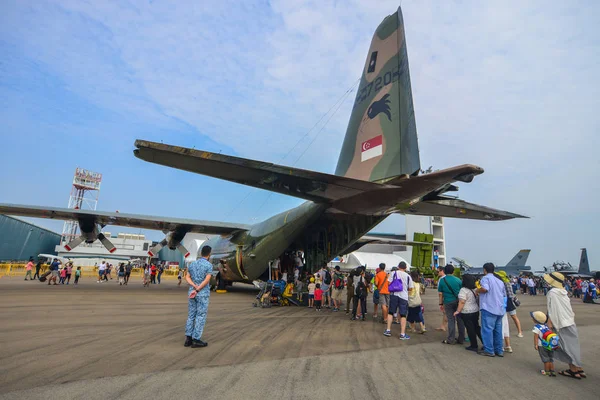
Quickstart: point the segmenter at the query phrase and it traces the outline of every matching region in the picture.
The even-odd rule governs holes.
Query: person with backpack
[[[408,313],[409,295],[414,289],[414,283],[410,275],[406,272],[407,268],[407,264],[403,261],[399,263],[399,264],[397,269],[393,269],[388,278],[388,289],[390,293],[390,305],[387,320],[387,328],[384,332],[384,336],[391,337],[391,327],[394,314],[398,314],[400,319],[401,331],[399,338],[401,340],[409,340],[410,336],[406,335],[406,325]]]
[[[344,286],[344,277],[340,271],[340,265],[335,266],[335,271],[333,277],[333,285],[332,283],[333,288],[332,293],[333,307],[333,312],[338,312],[340,308],[341,304]]]
[[[411,277],[414,283],[414,290],[409,295],[408,312],[407,321],[412,327],[412,332],[415,333],[417,332],[416,327],[418,323],[420,329],[418,332],[423,335],[427,331],[425,326],[422,309],[423,307],[422,303],[421,294],[424,289],[420,280],[419,274],[416,270],[411,272]]]
[[[365,321],[366,301],[368,288],[367,283],[365,276],[365,267],[360,266],[355,269],[355,275],[353,280],[354,290],[354,296],[352,316],[352,320],[357,320],[357,314],[359,303],[360,301],[360,305],[362,316],[362,321]]]
[[[328,267],[323,267],[322,272],[322,281],[321,290],[323,290],[323,299],[322,303],[323,307],[327,308],[331,308],[331,292],[332,276],[330,271]]]
[[[443,271],[439,269],[438,274],[439,278],[438,283],[439,303],[440,309],[446,316],[448,323],[448,335],[446,339],[441,342],[444,344],[463,344],[465,337],[465,327],[461,314],[454,316],[458,308],[459,300],[458,295],[462,286],[462,281],[453,275],[454,271],[454,266],[450,264],[445,266]],[[456,333],[456,325],[458,325],[458,338],[455,343]]]

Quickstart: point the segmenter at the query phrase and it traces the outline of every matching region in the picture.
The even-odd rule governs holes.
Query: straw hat
[[[506,273],[506,271],[502,270],[495,272],[498,276],[499,275],[504,282],[509,282],[509,279]]]
[[[544,313],[540,311],[533,311],[535,312],[530,312],[531,317],[538,323],[541,324],[546,324],[548,318],[545,313]]]
[[[551,272],[553,273],[545,274],[543,278],[551,287],[562,289],[564,280],[564,275],[558,272]]]

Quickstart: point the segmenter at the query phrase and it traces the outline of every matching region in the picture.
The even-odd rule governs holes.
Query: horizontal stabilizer
[[[408,240],[394,239],[369,235],[364,235],[353,244],[347,248],[342,251],[346,254],[348,254],[358,250],[364,246],[370,244],[384,244],[388,245],[409,246],[426,245],[431,247],[432,243],[411,241]]]
[[[0,204],[0,214],[9,215],[64,220],[72,220],[89,219],[102,226],[111,225],[123,226],[164,231],[175,231],[179,229],[183,229],[187,232],[213,234],[229,234],[238,231],[244,231],[249,229],[249,225],[219,222],[203,221],[190,219],[170,218],[113,212],[107,212],[75,209],[42,207],[22,205],[4,204]]]
[[[421,201],[412,205],[408,205],[396,211],[398,213],[410,215],[436,216],[469,219],[495,221],[506,220],[516,218],[528,218],[528,217],[506,211],[491,208],[467,202],[459,199],[451,198],[442,198],[435,200],[429,200]]]
[[[371,182],[269,163],[209,152],[141,140],[137,140],[134,145],[138,148],[134,151],[135,156],[146,161],[204,175],[237,183],[308,200],[319,203],[329,203],[336,200],[349,197],[366,192],[394,187]]]

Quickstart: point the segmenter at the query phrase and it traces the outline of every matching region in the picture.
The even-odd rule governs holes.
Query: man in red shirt
[[[156,279],[157,269],[155,265],[153,263],[151,266],[151,282],[152,284],[156,284]]]
[[[30,257],[29,261],[26,266],[26,275],[24,280],[28,280],[28,276],[29,278],[29,280],[33,280],[32,271],[34,265],[33,264],[33,257]]]

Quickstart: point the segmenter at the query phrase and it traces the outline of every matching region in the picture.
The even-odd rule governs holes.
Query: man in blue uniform
[[[213,266],[209,261],[212,250],[210,246],[204,246],[201,250],[201,258],[191,263],[188,268],[186,276],[186,280],[190,286],[188,293],[189,300],[188,307],[188,317],[186,325],[186,339],[184,346],[193,348],[206,347],[207,343],[201,339],[206,319],[210,293],[210,288],[209,284],[213,270]],[[191,295],[195,291],[195,296]]]

